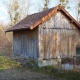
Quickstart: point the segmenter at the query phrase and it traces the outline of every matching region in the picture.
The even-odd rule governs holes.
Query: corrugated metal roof
[[[31,29],[31,26],[33,26],[34,25],[35,28],[36,26],[43,22],[42,19],[46,16],[51,17],[51,16],[49,16],[51,12],[52,14],[55,13],[55,9],[57,11],[59,10],[59,11],[63,11],[66,16],[69,17],[71,21],[73,21],[75,23],[77,27],[79,27],[80,28],[80,24],[62,6],[57,6],[57,7],[46,10],[38,13],[33,14],[26,17],[27,17],[20,21],[19,23],[18,23],[11,28],[9,28],[6,32],[9,32],[9,31],[22,30],[22,29]],[[37,25],[35,25],[37,23]],[[47,21],[47,18],[46,18]],[[41,21],[40,20],[41,20]],[[33,29],[33,28],[32,28]]]

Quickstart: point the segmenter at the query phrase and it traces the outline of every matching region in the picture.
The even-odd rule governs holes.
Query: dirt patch
[[[55,79],[51,78],[47,75],[41,74],[43,73],[33,72],[32,71],[22,68],[18,68],[20,69],[9,69],[1,71],[0,72],[0,80],[53,80]]]

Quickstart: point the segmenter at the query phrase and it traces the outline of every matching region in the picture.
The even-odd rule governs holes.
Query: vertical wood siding
[[[69,23],[71,22],[65,17],[63,13],[59,12],[56,14],[52,17],[50,17],[52,18],[39,26],[39,33],[38,31],[39,37],[39,59],[51,59],[59,57],[63,58],[61,57],[71,57],[75,55],[76,55],[76,45],[79,44],[80,44],[80,32],[77,28],[73,23]]]
[[[35,30],[31,30],[17,31],[13,32],[14,39],[13,37],[14,41],[13,39],[14,43],[13,41],[14,45],[14,54],[25,58],[29,57],[27,58],[32,58],[37,59],[38,57],[38,28],[33,29]]]

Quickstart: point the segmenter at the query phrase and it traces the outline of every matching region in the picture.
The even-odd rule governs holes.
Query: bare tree
[[[69,0],[60,0],[60,4],[65,8],[66,6],[69,2]],[[70,8],[69,5],[68,8]]]
[[[18,22],[23,18],[28,15],[28,13],[30,6],[30,1],[28,0],[18,0],[20,1],[16,0],[8,0],[10,1],[6,3],[5,6],[7,10],[7,11],[9,14],[11,22],[10,26],[8,28],[10,27],[11,26],[12,26]],[[11,35],[11,34],[7,35],[4,36],[6,36],[7,40],[11,43],[12,42]],[[5,31],[7,28],[6,28],[2,26],[0,28],[0,30],[5,34]],[[0,26],[1,25],[3,24],[0,24]],[[19,2],[20,2],[20,3],[19,4]]]
[[[48,9],[49,1],[50,0],[45,0],[45,2],[43,10],[47,10]]]
[[[78,5],[78,21],[80,24],[80,2]]]
[[[20,4],[18,0],[10,0],[10,3],[8,3],[7,8],[8,8],[7,11],[9,13],[11,22],[11,26],[12,26],[18,22],[23,18],[28,15],[28,13],[30,6],[30,1],[28,0],[20,0]]]

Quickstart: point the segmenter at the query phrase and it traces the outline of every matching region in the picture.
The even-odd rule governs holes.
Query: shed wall
[[[14,52],[14,55],[20,56],[24,58],[30,58],[37,59],[38,57],[38,28],[33,29],[35,30],[27,30],[17,31],[13,32],[13,37],[14,41],[13,39],[14,43],[13,41]]]
[[[80,46],[80,30],[72,23],[70,23],[70,21],[63,13],[59,12],[57,13],[52,17],[44,23],[39,26],[39,58],[40,60],[47,59],[49,60],[50,59],[58,58],[59,57],[61,58],[72,57],[76,55],[76,47],[78,43]]]

